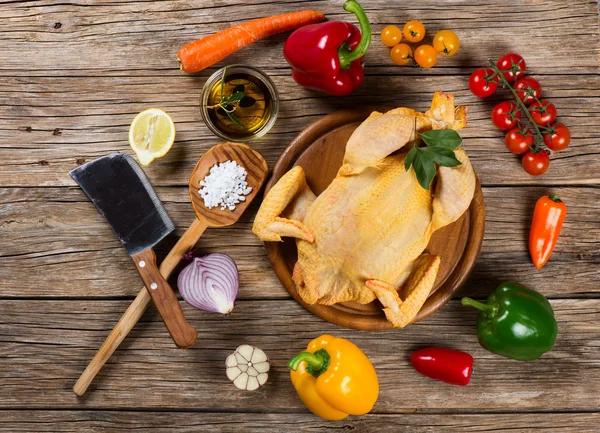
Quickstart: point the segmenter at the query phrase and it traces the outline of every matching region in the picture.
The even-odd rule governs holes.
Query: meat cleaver
[[[197,338],[197,331],[188,324],[175,294],[157,268],[155,255],[152,248],[174,229],[174,225],[141,168],[130,156],[122,154],[112,154],[92,161],[73,170],[70,174],[88,196],[112,227],[134,262],[140,275],[176,345],[183,348],[191,346]]]

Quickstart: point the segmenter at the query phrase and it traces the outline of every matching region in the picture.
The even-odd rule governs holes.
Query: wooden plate
[[[272,176],[266,187],[266,192],[290,169],[296,165],[302,166],[306,174],[308,184],[318,196],[335,177],[343,159],[346,144],[350,136],[360,123],[374,110],[385,112],[392,107],[366,107],[359,110],[346,110],[335,112],[316,121],[303,130],[285,149],[274,166]],[[480,185],[478,181],[471,207],[454,223],[439,230],[434,233],[425,251],[441,257],[441,264],[434,287],[428,299],[412,323],[426,318],[447,303],[466,281],[475,264],[480,251],[483,238],[485,218],[485,209]],[[298,294],[292,279],[292,271],[297,259],[297,251],[295,239],[286,238],[284,242],[266,242],[268,257],[279,279],[293,297],[310,312],[330,322],[348,328],[375,331],[392,329],[391,324],[385,319],[381,304],[377,301],[364,305],[354,302],[341,303],[330,306],[304,303]]]

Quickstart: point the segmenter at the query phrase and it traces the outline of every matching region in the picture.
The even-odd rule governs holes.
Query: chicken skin
[[[440,264],[440,257],[423,253],[433,232],[457,220],[468,208],[474,195],[476,177],[467,155],[461,146],[453,151],[461,164],[454,167],[436,166],[437,172],[430,192],[420,186],[413,168],[405,170],[404,162],[408,149],[415,140],[415,128],[419,134],[433,129],[461,129],[466,123],[466,107],[455,107],[453,95],[435,92],[430,111],[422,113],[406,108],[398,108],[385,113],[374,112],[357,128],[348,141],[343,163],[332,183],[317,198],[307,184],[303,168],[297,165],[286,173],[267,194],[257,214],[252,232],[263,241],[281,241],[282,236],[296,238],[298,257],[293,274],[298,293],[305,302],[329,305],[341,302],[354,301],[364,304],[378,299],[384,307],[385,317],[395,327],[403,327],[411,323],[428,297],[434,285]]]

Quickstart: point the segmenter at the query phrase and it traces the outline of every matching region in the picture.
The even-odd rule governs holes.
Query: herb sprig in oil
[[[222,109],[233,123],[241,127],[246,127],[243,123],[234,113],[244,98],[248,99],[251,97],[246,96],[242,85],[241,90],[237,88],[234,91],[232,95],[227,98],[223,95],[223,93],[225,86],[225,81],[227,68],[224,68],[221,79],[220,96],[220,102],[216,104],[206,107],[209,109],[216,109],[214,110]]]

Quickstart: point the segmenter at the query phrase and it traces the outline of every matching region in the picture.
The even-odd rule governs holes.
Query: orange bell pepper
[[[365,354],[354,344],[347,340],[329,335],[322,335],[309,343],[306,351],[298,354],[289,361],[291,381],[301,399],[308,409],[321,418],[328,420],[340,420],[345,418],[349,415],[362,415],[368,413],[373,407],[378,397],[379,389],[377,376],[373,366]]]
[[[535,207],[530,231],[529,244],[530,254],[534,265],[538,269],[545,265],[552,253],[557,242],[567,211],[565,204],[559,199],[558,195],[542,196],[537,202]]]

